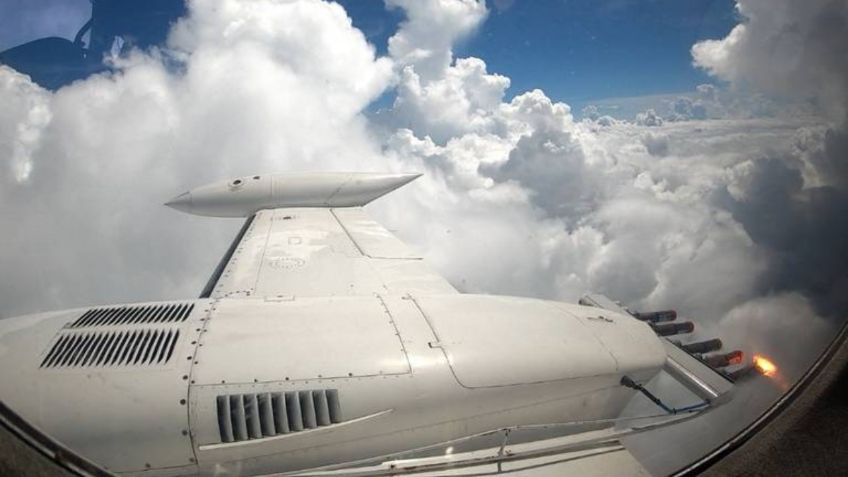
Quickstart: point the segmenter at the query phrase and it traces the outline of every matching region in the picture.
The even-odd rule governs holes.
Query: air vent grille
[[[234,442],[286,434],[338,423],[342,421],[338,389],[268,393],[221,395],[217,397],[217,413],[221,442]]]
[[[41,368],[142,366],[166,365],[173,354],[179,335],[179,329],[140,329],[87,332],[76,331],[61,333],[40,365]]]
[[[69,328],[93,327],[132,324],[142,324],[176,322],[181,322],[186,320],[194,308],[194,303],[177,303],[173,304],[142,305],[101,308],[90,309],[71,324]]]

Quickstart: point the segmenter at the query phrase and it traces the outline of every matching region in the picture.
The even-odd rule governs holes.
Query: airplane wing
[[[201,297],[255,296],[284,298],[288,297],[424,293],[429,294],[448,294],[458,292],[447,281],[429,268],[420,255],[414,252],[389,231],[368,216],[361,206],[419,176],[408,174],[393,175],[344,173],[340,174],[308,173],[248,177],[200,188],[182,195],[169,203],[172,207],[191,213],[216,216],[248,216],[245,224],[205,287]]]

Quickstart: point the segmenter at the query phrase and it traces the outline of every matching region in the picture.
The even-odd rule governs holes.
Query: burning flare
[[[753,363],[756,369],[763,375],[767,377],[772,377],[777,373],[778,369],[774,363],[768,359],[760,355],[754,355],[753,359]]]

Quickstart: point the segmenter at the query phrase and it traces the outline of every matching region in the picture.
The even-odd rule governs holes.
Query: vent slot
[[[342,422],[341,410],[338,389],[329,390],[306,390],[302,391],[252,394],[221,395],[217,397],[216,402],[218,425],[221,442],[227,443],[280,435],[329,425]]]
[[[90,309],[67,327],[71,328],[94,327],[134,324],[165,323],[181,322],[186,320],[193,310],[194,303],[181,303],[179,304],[169,304],[115,307]]]
[[[179,329],[146,329],[103,331],[71,331],[61,333],[45,356],[40,366],[42,368],[69,367],[108,367],[131,366],[155,366],[167,364],[170,360],[179,337]]]

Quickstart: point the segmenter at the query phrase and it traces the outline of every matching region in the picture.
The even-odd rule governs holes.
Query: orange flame
[[[772,377],[777,373],[778,369],[774,363],[768,359],[760,355],[754,355],[753,359],[753,363],[756,369],[763,375],[767,377]]]

